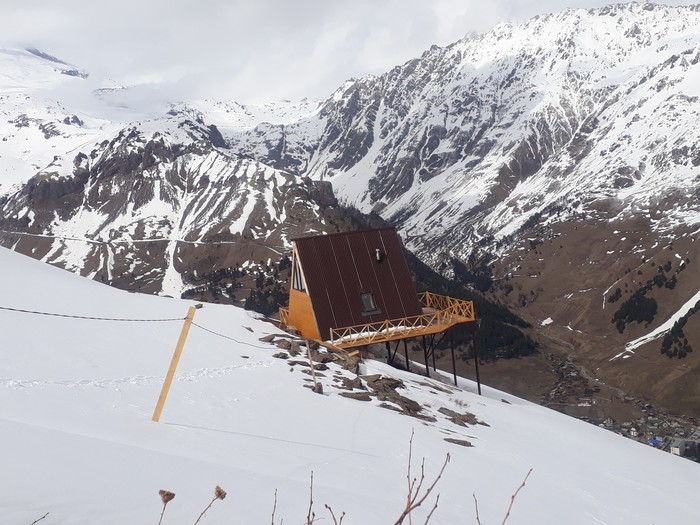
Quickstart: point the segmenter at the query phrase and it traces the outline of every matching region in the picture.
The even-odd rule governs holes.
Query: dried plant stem
[[[342,522],[345,516],[345,512],[342,513],[339,520],[337,520],[332,509],[329,505],[325,504],[325,508],[330,512],[334,525],[342,525]]]
[[[437,509],[440,495],[438,494],[436,498],[435,502],[431,510],[426,518],[425,525],[429,525],[428,524],[435,510]]]
[[[473,497],[475,505],[476,519],[478,525],[481,525],[479,514],[478,506],[478,502],[476,497],[474,493],[473,492]]]
[[[313,504],[313,471],[311,471],[310,482],[310,490],[309,507],[307,515],[307,525],[312,525],[315,518],[315,514],[312,510]]]
[[[218,498],[214,497],[208,505],[202,512],[194,524],[195,525],[197,525],[203,517],[208,510],[210,509],[213,504]]]
[[[37,519],[30,524],[30,525],[34,525],[38,522],[46,518],[49,514],[49,512],[48,511],[45,515]]]
[[[521,484],[514,493],[511,497],[511,501],[501,525],[505,525],[506,522],[509,516],[515,500],[517,496],[520,491],[525,485],[532,471],[532,467],[526,475]]]
[[[438,474],[431,484],[427,487],[421,496],[421,492],[425,478],[424,459],[421,464],[421,474],[419,479],[413,478],[411,473],[412,451],[413,431],[409,443],[409,453],[407,471],[407,483],[408,481],[406,506],[397,520],[393,525],[400,525],[408,515],[410,525],[412,522],[411,513],[423,503],[431,493],[440,479],[450,459],[449,453],[447,454],[444,462]],[[430,514],[434,513],[434,507]],[[435,505],[437,507],[437,500]]]
[[[271,521],[271,525],[275,525],[275,517],[277,502],[277,489],[275,489],[274,498],[274,502],[272,512]]]
[[[163,509],[162,509],[158,525],[161,525],[164,513],[168,503],[175,498],[175,494],[170,491],[161,489],[159,492],[160,497],[163,504]]]
[[[218,499],[222,500],[226,498],[227,494],[226,491],[217,485],[214,490],[214,497],[208,505],[202,512],[196,521],[194,525],[197,525],[211,507],[216,500]]]

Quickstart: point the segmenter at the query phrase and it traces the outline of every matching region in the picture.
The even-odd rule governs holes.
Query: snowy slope
[[[69,107],[57,97],[85,84],[86,74],[54,57],[32,50],[9,48],[0,48],[0,157],[0,191],[5,192],[14,184],[25,182],[38,171],[59,158],[66,156],[72,161],[75,150],[85,143],[98,137],[102,128],[110,128],[110,123],[102,119],[92,117]]]
[[[53,56],[41,52],[35,49],[17,48],[0,48],[0,63],[3,67],[0,71],[0,91],[5,93],[15,91],[24,92],[29,89],[37,89],[50,87],[67,82],[71,82],[71,78],[86,78],[87,74]]]
[[[313,470],[315,512],[330,521],[322,505],[328,504],[350,524],[394,523],[403,506],[409,437],[414,430],[414,462],[425,456],[427,477],[432,479],[448,451],[452,459],[436,489],[442,496],[430,523],[453,524],[474,522],[472,492],[477,494],[481,523],[500,523],[511,495],[531,467],[534,471],[515,503],[509,523],[580,524],[699,523],[700,511],[693,501],[699,466],[489,388],[481,398],[467,380],[461,391],[369,361],[364,366],[366,373],[382,373],[403,379],[408,388],[401,393],[423,404],[423,414],[437,418],[432,424],[379,407],[377,401],[365,402],[340,397],[331,375],[353,376],[332,363],[326,373],[324,396],[303,388],[308,376],[272,354],[280,350],[257,339],[278,330],[237,308],[208,304],[196,313],[195,324],[234,339],[226,339],[193,325],[160,424],[149,421],[181,326],[181,321],[123,322],[72,319],[0,310],[0,329],[3,335],[0,363],[0,442],[5,452],[0,477],[0,514],[7,523],[28,523],[50,511],[45,523],[97,523],[112,524],[156,522],[161,508],[158,489],[168,489],[178,494],[166,511],[164,524],[193,523],[212,495],[214,486],[220,484],[230,494],[208,512],[204,523],[268,523],[277,489],[277,522],[302,522],[308,507],[309,476]],[[184,301],[131,294],[103,286],[3,249],[0,253],[0,306],[86,316],[149,319],[182,318],[190,305]],[[436,411],[443,406],[458,412],[470,411],[490,426],[457,427]],[[472,449],[443,441],[446,436],[471,441]],[[427,502],[416,514],[422,523],[432,504]]]
[[[244,104],[234,101],[224,101],[207,99],[197,100],[191,102],[172,104],[171,111],[178,113],[182,112],[201,116],[215,124],[224,134],[250,129],[261,123],[267,123],[281,125],[286,125],[314,115],[320,109],[321,101],[306,98],[296,102],[286,100],[261,104]]]

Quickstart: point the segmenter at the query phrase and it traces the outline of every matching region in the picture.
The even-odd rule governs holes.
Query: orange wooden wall
[[[318,340],[321,339],[312,307],[310,298],[308,294],[304,292],[292,289],[290,291],[288,313],[288,326],[295,328],[304,337]],[[324,340],[328,338],[330,334],[325,334]]]

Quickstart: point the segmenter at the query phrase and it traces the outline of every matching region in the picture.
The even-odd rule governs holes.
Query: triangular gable
[[[391,319],[420,315],[422,312],[405,256],[402,244],[394,228],[343,233],[301,238],[294,241],[306,281],[306,285],[321,339],[329,339],[330,329],[364,324]]]

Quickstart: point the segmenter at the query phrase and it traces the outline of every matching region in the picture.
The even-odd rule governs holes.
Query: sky
[[[539,14],[561,11],[567,8],[593,8],[610,3],[603,0],[358,0],[349,1],[325,0],[124,0],[117,2],[3,0],[0,6],[0,47],[35,47],[89,72],[93,82],[139,85],[150,93],[165,94],[171,99],[216,98],[251,103],[289,99],[326,98],[347,79],[382,73],[421,54],[432,45],[447,45],[473,32],[484,32],[501,22],[518,22]],[[675,5],[696,3],[688,0],[670,0],[664,3]]]

